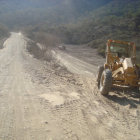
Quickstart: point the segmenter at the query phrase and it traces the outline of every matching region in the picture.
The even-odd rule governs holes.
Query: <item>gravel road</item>
[[[56,63],[46,62],[38,60],[27,51],[27,39],[20,33],[11,33],[11,36],[4,42],[4,48],[0,50],[0,140],[95,140],[138,140],[140,137],[140,107],[139,94],[131,92],[112,91],[108,97],[104,97],[100,95],[95,84],[95,73],[97,66],[92,65],[66,53],[61,51],[57,51],[57,59],[61,57],[60,63],[66,64],[67,69],[62,67]]]

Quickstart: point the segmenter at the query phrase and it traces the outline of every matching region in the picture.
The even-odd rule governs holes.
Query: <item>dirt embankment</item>
[[[7,40],[6,36],[5,38],[1,38],[0,41],[0,49],[3,49],[4,45],[3,45],[6,40]]]

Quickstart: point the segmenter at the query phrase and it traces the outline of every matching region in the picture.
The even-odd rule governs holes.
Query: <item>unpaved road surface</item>
[[[124,92],[112,91],[108,97],[104,97],[99,94],[94,81],[94,75],[87,76],[84,72],[79,75],[78,73],[73,74],[67,71],[65,68],[61,67],[55,63],[43,62],[36,59],[26,51],[26,40],[22,34],[12,33],[9,39],[4,44],[4,48],[0,52],[0,140],[117,140],[138,140],[140,137],[140,113],[139,109],[140,105],[139,98],[139,94],[133,93],[133,92],[124,94]],[[92,74],[91,69],[89,70],[81,65],[86,63],[78,61],[75,62],[80,63],[80,71],[88,71]],[[66,63],[70,66],[75,67],[75,63],[71,61]],[[64,54],[65,61],[70,59]],[[63,51],[59,54],[62,55]],[[74,56],[72,60],[75,60]],[[79,67],[76,67],[76,71]]]
[[[85,45],[65,45],[66,49],[67,50],[61,51],[58,49],[55,51],[53,51],[54,56],[64,65],[65,65],[70,72],[84,75],[89,76],[93,76],[95,77],[97,73],[98,67],[99,66],[103,65],[105,61],[105,59],[100,56],[97,55],[97,50],[90,48]]]

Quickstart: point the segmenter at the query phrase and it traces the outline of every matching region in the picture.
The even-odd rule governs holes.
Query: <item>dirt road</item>
[[[93,79],[94,75],[88,77],[81,73],[81,75],[73,74],[69,72],[64,68],[54,63],[43,62],[36,59],[26,51],[26,40],[22,34],[18,33],[12,33],[9,39],[4,44],[4,48],[0,52],[0,140],[95,140],[113,140],[117,139],[130,140],[134,139],[137,140],[140,138],[140,127],[139,122],[140,116],[139,108],[140,104],[139,99],[139,95],[132,93],[132,95],[128,93],[126,95],[121,92],[116,93],[112,92],[108,98],[102,97],[98,92]],[[81,62],[84,66],[85,62],[76,61],[80,64],[81,71],[89,71],[85,74],[92,73],[91,71],[95,66],[91,66],[90,70],[82,67]],[[71,61],[67,62],[70,67],[70,63],[73,68],[78,69],[72,60],[76,60],[70,56]]]
[[[97,55],[97,50],[90,48],[85,45],[78,45],[80,46],[72,45],[64,45],[66,46],[66,50],[64,51],[56,50],[58,51],[53,51],[54,57],[55,57],[65,66],[66,66],[69,71],[73,73],[80,74],[88,76],[94,76],[94,80],[97,72],[98,66],[103,65],[103,64],[105,61],[106,60]]]

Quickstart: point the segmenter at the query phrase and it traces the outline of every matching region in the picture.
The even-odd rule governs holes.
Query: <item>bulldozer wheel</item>
[[[135,87],[134,90],[134,92],[139,93],[140,92],[139,87]]]
[[[100,87],[100,81],[102,74],[104,70],[104,66],[99,66],[98,69],[97,79],[96,80],[98,88]]]
[[[138,73],[140,79],[140,67]]]
[[[102,95],[107,95],[109,92],[112,86],[112,73],[109,69],[105,69],[102,74],[100,81],[100,91]]]

